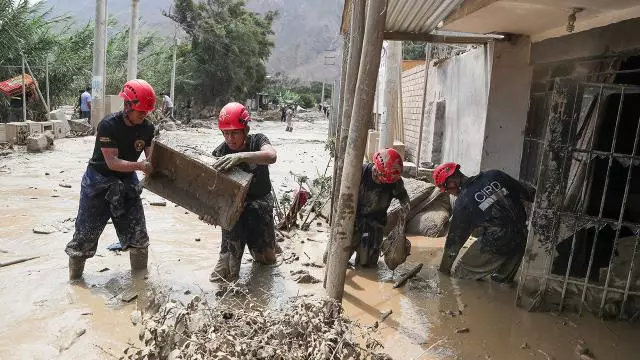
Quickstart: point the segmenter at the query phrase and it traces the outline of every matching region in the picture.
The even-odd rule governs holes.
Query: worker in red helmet
[[[214,165],[215,170],[224,171],[228,170],[235,166],[253,175],[246,197],[244,209],[238,220],[231,230],[222,230],[222,242],[218,261],[210,277],[210,281],[232,281],[237,279],[239,275],[242,256],[246,244],[254,261],[263,264],[273,264],[276,260],[276,251],[275,230],[273,214],[273,199],[268,165],[275,163],[277,159],[277,153],[266,136],[260,133],[249,134],[250,115],[245,107],[241,103],[232,102],[222,108],[219,115],[218,126],[224,137],[224,142],[213,151],[213,155],[218,158]],[[205,222],[212,223],[212,218],[206,217]]]
[[[356,214],[352,246],[352,250],[356,252],[356,264],[365,267],[375,267],[380,256],[381,246],[387,221],[387,211],[393,198],[398,199],[402,207],[402,211],[409,212],[409,197],[404,186],[401,176],[403,169],[403,162],[399,153],[394,148],[385,148],[373,154],[373,162],[363,164]]]
[[[106,115],[98,124],[93,153],[82,179],[79,208],[75,224],[75,231],[72,239],[67,245],[65,250],[69,257],[69,280],[78,280],[82,275],[86,259],[95,256],[99,238],[110,218],[116,230],[121,249],[129,252],[131,270],[145,270],[147,266],[149,240],[140,193],[139,181],[135,172],[141,171],[148,175],[153,169],[149,161],[139,159],[142,152],[149,158],[151,144],[154,134],[154,125],[146,119],[147,114],[155,108],[156,96],[153,87],[144,80],[137,79],[126,82],[119,96],[124,100],[124,110]]]
[[[441,190],[457,197],[454,207],[439,271],[449,275],[455,259],[472,232],[477,236],[477,240],[467,250],[458,262],[454,270],[454,277],[465,279],[479,279],[489,276],[496,282],[507,283],[513,280],[519,268],[524,252],[527,234],[526,222],[527,216],[523,202],[532,202],[535,194],[534,188],[513,178],[502,171],[494,170],[484,171],[473,177],[467,177],[460,170],[460,165],[450,162],[438,165],[433,174],[434,182]]]

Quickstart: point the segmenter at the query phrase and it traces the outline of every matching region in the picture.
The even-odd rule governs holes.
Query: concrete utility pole
[[[325,94],[325,82],[323,79],[322,84],[321,99],[320,103],[323,104],[324,104]]]
[[[346,271],[346,266],[350,252],[362,170],[362,162],[364,157],[369,118],[373,109],[374,91],[380,60],[380,54],[386,17],[386,0],[369,0],[368,5],[362,53],[353,104],[352,119],[348,134],[347,147],[344,157],[344,164],[336,217],[332,229],[333,240],[329,244],[326,274],[326,290],[329,297],[342,301]]]
[[[172,57],[172,70],[170,84],[170,95],[171,100],[175,102],[175,89],[176,71],[177,47],[178,45],[177,36],[174,36],[173,56]]]
[[[106,35],[107,31],[106,25],[107,19],[107,0],[96,0],[95,27],[94,39],[92,87],[91,114],[91,125],[95,128],[104,115],[105,109],[104,95],[106,83],[106,43],[107,39]]]
[[[425,47],[425,66],[424,83],[424,87],[422,96],[422,100],[419,134],[417,151],[416,158],[416,177],[418,176],[418,172],[420,167],[420,163],[422,147],[423,130],[424,124],[428,86],[428,76],[431,59],[432,47],[431,43],[427,43]]]
[[[341,184],[344,160],[344,156],[346,149],[357,82],[362,51],[365,28],[366,0],[354,0],[352,3],[352,14],[350,28],[350,35],[348,55],[346,69],[344,70],[345,76],[344,97],[342,101],[342,108],[340,123],[336,140],[336,160],[334,164],[335,171],[333,184],[332,197],[332,226],[334,222]]]
[[[45,62],[45,67],[46,87],[46,98],[48,110],[47,119],[51,121],[51,106],[50,101],[49,80],[49,54],[47,54]]]
[[[393,147],[395,125],[398,121],[398,111],[400,70],[402,58],[402,43],[399,41],[389,41],[386,54],[385,75],[384,74],[385,81],[383,98],[384,100],[383,111],[380,123],[380,132],[379,149]]]
[[[138,24],[139,12],[138,10],[139,0],[132,0],[131,5],[131,21],[129,33],[128,63],[127,70],[127,80],[132,80],[137,78],[138,47]]]
[[[27,118],[26,111],[26,86],[25,71],[26,73],[25,66],[25,61],[24,54],[22,54],[22,106],[23,118],[23,122],[26,122]]]

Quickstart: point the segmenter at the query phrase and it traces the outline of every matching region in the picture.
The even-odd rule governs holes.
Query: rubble
[[[180,359],[184,360],[207,359],[352,359],[388,358],[376,351],[383,347],[369,332],[344,317],[340,304],[331,299],[319,298],[295,298],[284,309],[268,310],[249,299],[245,301],[233,301],[227,306],[223,299],[214,306],[197,295],[185,306],[173,301],[163,304],[155,315],[145,317],[139,337],[143,344],[141,348],[130,346],[124,350],[124,359]],[[223,297],[229,294],[229,289]]]
[[[41,152],[49,149],[53,146],[53,142],[54,136],[48,131],[44,133],[39,133],[30,135],[26,140],[27,152]]]

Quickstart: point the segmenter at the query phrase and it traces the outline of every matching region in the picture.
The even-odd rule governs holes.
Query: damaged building
[[[498,169],[535,186],[537,191],[530,222],[527,249],[521,272],[517,295],[517,305],[530,310],[593,312],[601,316],[628,319],[640,315],[640,284],[638,252],[640,240],[640,58],[640,3],[634,0],[582,1],[530,0],[467,0],[440,25],[439,32],[454,31],[459,35],[448,37],[423,36],[411,39],[465,44],[464,49],[445,56],[429,53],[426,74],[424,65],[405,70],[402,77],[404,138],[407,159],[416,163],[454,161],[461,163],[465,172],[471,174],[487,169]],[[475,37],[460,37],[460,32],[486,35]],[[503,40],[485,34],[503,34]]]

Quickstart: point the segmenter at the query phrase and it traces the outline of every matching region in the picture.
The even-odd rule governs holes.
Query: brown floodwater
[[[184,301],[199,293],[214,300],[218,285],[207,281],[219,251],[220,229],[202,223],[197,216],[169,202],[166,207],[149,206],[149,202],[161,199],[145,190],[143,199],[151,242],[148,274],[131,277],[128,255],[107,251],[105,246],[118,241],[113,227],[108,225],[100,240],[97,256],[87,261],[83,281],[71,285],[67,280],[67,257],[63,249],[73,233],[73,223],[66,220],[76,216],[79,196],[79,183],[94,142],[94,137],[57,140],[55,150],[39,154],[15,153],[0,160],[0,263],[34,255],[40,258],[0,268],[0,359],[108,359],[120,354],[129,342],[137,341],[138,328],[131,323],[131,312],[145,309],[145,289],[163,289],[173,298]],[[579,340],[584,340],[597,359],[639,360],[639,326],[623,322],[604,322],[590,316],[579,318],[570,314],[529,313],[514,306],[515,289],[485,281],[457,281],[436,272],[444,240],[413,237],[412,254],[405,265],[391,273],[381,262],[378,270],[348,270],[344,301],[346,313],[364,326],[373,325],[383,311],[392,310],[392,314],[378,325],[378,336],[386,351],[396,359],[548,359],[579,359],[574,350]],[[296,233],[280,245],[285,249],[278,266],[253,265],[246,254],[242,267],[240,283],[258,300],[272,307],[284,306],[292,296],[323,293],[321,284],[297,285],[289,272],[303,268],[319,279],[323,277],[324,268],[302,266],[304,262],[320,264],[328,234],[325,223],[314,221],[310,231]],[[297,188],[290,171],[314,178],[324,171],[328,155],[324,150],[327,122],[297,123],[293,133],[285,133],[280,122],[254,124],[253,130],[267,133],[278,151],[279,161],[270,168],[277,195]],[[216,130],[198,129],[170,134],[205,152],[212,150],[221,138]],[[422,271],[402,288],[392,289],[393,281],[419,262],[424,264]],[[35,234],[31,229],[46,224],[56,226],[58,231],[48,234]],[[140,295],[129,303],[121,302],[121,296],[133,290]],[[60,183],[71,184],[71,188],[59,187]],[[465,333],[455,333],[464,328],[470,329]]]

